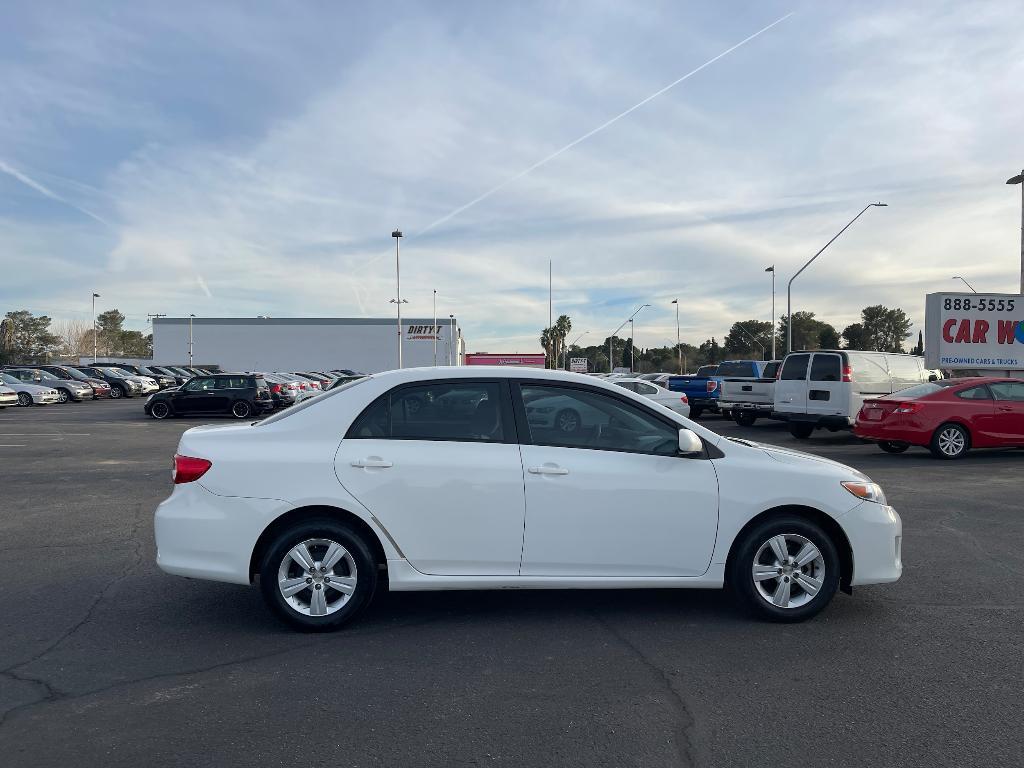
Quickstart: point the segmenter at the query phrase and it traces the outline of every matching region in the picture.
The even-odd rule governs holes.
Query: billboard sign
[[[1024,295],[1014,294],[935,293],[926,296],[925,346],[927,367],[949,369],[1005,370],[1024,369]]]
[[[576,358],[570,358],[570,370],[573,372],[584,373],[588,373],[588,359],[585,357],[580,357]]]

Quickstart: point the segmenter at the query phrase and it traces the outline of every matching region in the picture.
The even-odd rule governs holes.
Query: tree
[[[850,349],[858,349],[862,350],[867,349],[865,339],[864,329],[862,323],[853,323],[845,328],[841,334],[846,343],[846,347]]]
[[[823,323],[823,327],[820,331],[819,336],[819,349],[838,349],[840,346],[840,338],[836,329],[829,324]]]
[[[3,338],[4,356],[15,362],[44,362],[59,349],[60,339],[49,330],[51,319],[46,315],[34,316],[28,310],[19,310],[6,313],[5,328],[2,333]]]
[[[152,334],[144,336],[140,331],[121,331],[117,353],[122,356],[139,358],[152,356]]]
[[[98,344],[104,356],[112,356],[118,354],[121,346],[121,336],[125,316],[116,309],[112,309],[97,315],[98,339]]]
[[[699,350],[703,357],[703,364],[714,364],[719,362],[725,357],[724,352],[714,337],[700,344]]]
[[[633,340],[630,336],[625,342],[622,351],[620,366],[624,368],[631,368],[633,353]]]
[[[916,346],[912,348],[911,353],[918,356],[923,356],[924,354],[923,334],[920,330],[918,340]]]
[[[561,315],[552,327],[543,329],[540,338],[541,343],[545,350],[546,356],[546,367],[553,369],[560,367],[562,354],[565,347],[565,340],[572,327],[571,319],[566,315]]]
[[[734,322],[723,341],[724,348],[729,357],[756,359],[765,359],[771,349],[772,323],[753,319],[740,322]]]
[[[898,308],[890,309],[882,305],[873,305],[862,309],[862,323],[864,331],[864,341],[867,345],[865,349],[887,352],[904,352],[903,341],[910,336],[912,323],[903,310]]]
[[[92,349],[92,332],[89,324],[79,320],[63,320],[52,323],[53,330],[60,340],[60,346],[59,355],[66,357],[79,357],[91,355]]]
[[[793,312],[792,351],[805,350],[812,350],[821,348],[820,338],[822,331],[830,328],[834,334],[835,330],[831,325],[815,318],[815,312]],[[785,341],[787,337],[787,316],[783,315],[779,322],[779,332],[783,342],[783,349],[785,349]]]

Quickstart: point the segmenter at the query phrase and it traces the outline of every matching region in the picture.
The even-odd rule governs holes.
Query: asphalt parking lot
[[[6,766],[131,765],[294,766],[314,754],[321,763],[348,766],[524,766],[949,765],[1019,765],[1024,751],[1024,641],[1024,518],[1022,510],[1024,451],[976,453],[955,464],[933,460],[923,449],[892,457],[842,434],[817,433],[805,448],[864,470],[884,487],[904,521],[904,576],[895,586],[856,588],[807,625],[785,626],[752,622],[720,591],[413,593],[380,595],[363,621],[337,634],[306,637],[283,628],[264,608],[257,590],[166,576],[154,566],[153,509],[169,492],[171,456],[181,431],[201,420],[153,421],[142,416],[142,399],[0,411],[0,763]],[[781,425],[769,422],[744,429],[711,416],[702,422],[717,431],[787,445],[796,443]]]

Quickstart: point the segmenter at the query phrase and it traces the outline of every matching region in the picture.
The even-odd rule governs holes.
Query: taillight
[[[688,403],[688,398],[686,394],[682,394],[680,399],[682,403]]]
[[[849,365],[844,365],[842,371],[842,382],[852,382],[853,368]]]
[[[270,385],[270,389],[271,393],[275,393],[276,394],[281,392],[281,385],[279,384],[273,383]]]
[[[174,457],[174,468],[172,474],[174,484],[190,483],[197,480],[203,476],[210,468],[212,464],[209,460],[177,454]]]
[[[708,380],[706,384],[706,389],[708,393],[715,391],[718,385],[718,382],[714,380]]]
[[[307,389],[307,385],[305,383],[301,383],[299,386],[301,390],[305,391]]]
[[[917,412],[922,408],[918,403],[910,402],[898,403],[893,413],[908,414],[912,414]]]

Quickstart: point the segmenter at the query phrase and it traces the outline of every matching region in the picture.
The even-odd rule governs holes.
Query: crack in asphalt
[[[696,746],[690,733],[696,722],[682,695],[675,686],[671,673],[660,666],[644,651],[616,628],[595,609],[591,613],[595,620],[623,645],[646,667],[659,678],[668,694],[670,706],[675,712],[678,728],[675,745],[683,766],[696,766]]]
[[[64,698],[66,694],[55,687],[44,679],[33,677],[16,671],[39,660],[57,648],[91,620],[104,598],[142,562],[142,542],[137,535],[141,525],[142,505],[138,503],[125,542],[133,545],[129,561],[120,573],[104,586],[89,605],[81,619],[73,624],[42,649],[29,658],[0,670],[0,674],[19,681],[33,683],[41,686],[46,694],[39,699],[8,709],[0,714],[0,728],[2,728],[13,714],[28,707]]]

